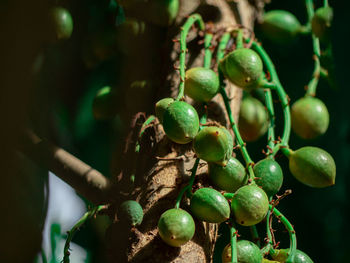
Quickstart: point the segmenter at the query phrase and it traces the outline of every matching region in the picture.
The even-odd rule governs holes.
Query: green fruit
[[[192,217],[189,213],[181,209],[177,209],[173,208],[175,209],[170,209],[163,213],[160,218],[158,222],[158,229],[160,236],[164,242],[171,246],[179,247],[187,242],[192,239],[195,232],[195,225],[194,221]]]
[[[180,144],[185,144],[193,140],[197,134],[199,129],[199,119],[198,115],[196,111],[192,106],[185,102],[180,101],[176,101],[171,104],[165,111],[163,115],[163,124],[164,130],[167,136],[173,141]]]
[[[329,114],[327,108],[324,103],[320,100],[316,98],[312,97],[305,97],[296,101],[293,105],[291,110],[292,122],[292,127],[294,132],[299,136],[304,139],[312,139],[324,134],[327,130],[329,123]]]
[[[237,242],[237,257],[238,263],[261,263],[263,259],[263,257],[260,251],[259,247],[252,242],[247,240],[241,240]],[[228,244],[224,249],[222,255],[222,263],[231,263],[231,244]]]
[[[301,29],[301,25],[297,18],[291,13],[287,11],[281,10],[274,10],[268,12],[264,14],[263,21],[260,27],[262,32],[266,38],[272,42],[282,45],[288,44],[294,41],[297,35]]]
[[[231,202],[231,207],[235,217],[236,222],[241,225],[246,226],[251,226],[256,224],[263,220],[267,213],[268,212],[269,204],[268,198],[265,192],[260,188],[256,186],[252,185],[247,185],[238,189],[235,194]]]
[[[241,48],[235,50],[227,55],[221,60],[219,65],[225,77],[238,86],[242,88],[250,86],[258,80],[261,75],[263,71],[263,64],[261,59],[259,55],[254,51],[250,49],[245,48]]]
[[[219,80],[217,74],[213,70],[200,67],[192,68],[186,71],[185,88],[185,94],[187,95],[196,101],[201,102],[209,102],[217,93],[219,89]]]
[[[49,12],[49,17],[50,21],[49,21],[52,32],[49,33],[54,33],[54,38],[57,40],[66,39],[70,38],[71,35],[73,30],[73,21],[71,15],[67,9],[60,7],[53,7]]]
[[[254,141],[261,137],[261,136],[265,134],[268,128],[268,115],[266,110],[263,104],[258,100],[252,97],[248,96],[242,100],[240,108],[239,120],[238,125],[240,133],[244,141],[248,141],[249,142]]]
[[[231,136],[228,131],[226,133],[224,127],[216,127],[212,126],[210,127],[206,127],[199,131],[195,138],[194,137],[193,146],[194,150],[198,158],[200,158],[208,162],[214,162],[220,165],[226,165],[228,160],[231,158],[233,149],[233,141]]]
[[[264,258],[262,262],[263,263],[281,263],[278,261],[270,260],[265,258]]]
[[[156,103],[155,107],[155,111],[156,115],[160,122],[161,123],[163,123],[163,116],[165,111],[168,107],[168,106],[174,102],[174,99],[172,98],[163,98]]]
[[[118,219],[121,221],[126,222],[131,225],[133,226],[141,224],[141,223],[143,219],[143,210],[140,204],[137,202],[133,200],[127,200],[129,201],[124,201],[121,205],[118,211]]]
[[[307,147],[303,147],[291,153],[289,157],[289,168],[294,177],[301,182],[309,186],[317,188],[321,188],[333,185],[335,184],[336,168],[335,162],[330,154],[320,148],[308,146]]]
[[[296,250],[293,260],[293,263],[313,263],[312,259],[305,253],[297,249]],[[289,249],[280,249],[275,251],[278,252],[272,256],[274,260],[276,260],[279,262],[285,262],[288,257],[288,255]]]
[[[255,164],[254,168],[253,168],[255,176],[257,177],[256,183],[257,185],[262,187],[262,188],[266,193],[268,197],[270,197],[276,194],[280,189],[282,185],[283,181],[283,174],[282,170],[280,166],[275,160],[268,158],[262,160]]]
[[[230,207],[228,202],[224,196],[219,192],[213,189],[209,188],[201,188],[195,192],[191,199],[190,206],[191,211],[194,216],[203,221],[211,223],[220,223],[225,221],[229,218],[230,214]]]
[[[322,7],[317,9],[312,19],[311,26],[312,24],[312,31],[322,42],[327,43],[329,42],[330,38],[330,32],[333,16],[333,10],[331,7],[327,6],[328,7]]]
[[[225,166],[218,165],[214,163],[209,163],[209,175],[211,180],[215,186],[219,188],[228,192],[235,192],[238,188],[247,183],[247,178],[244,166],[235,158],[231,157],[228,161],[227,165]]]
[[[117,112],[116,101],[116,93],[114,89],[113,90],[110,86],[106,86],[98,90],[98,91],[93,101],[92,109],[93,111],[94,118],[98,120],[106,120],[111,119],[115,117]]]

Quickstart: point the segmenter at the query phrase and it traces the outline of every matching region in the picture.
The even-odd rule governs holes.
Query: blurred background
[[[0,223],[4,228],[0,248],[0,262],[41,262],[40,255],[35,259],[29,258],[42,248],[51,263],[61,261],[66,233],[87,209],[87,202],[75,194],[74,190],[53,175],[40,168],[24,156],[13,151],[21,127],[30,124],[41,136],[45,136],[107,176],[111,176],[110,164],[115,150],[120,148],[129,117],[122,114],[129,103],[139,98],[125,98],[125,89],[130,89],[130,83],[124,84],[123,66],[129,58],[124,40],[129,37],[138,41],[142,26],[126,26],[124,12],[114,0],[58,1],[18,1],[2,0],[0,4],[1,60],[0,96],[1,138],[0,164],[2,168],[0,189],[1,207]],[[325,135],[313,141],[305,141],[292,134],[290,144],[294,150],[307,145],[320,146],[333,156],[337,165],[336,185],[325,189],[313,189],[299,183],[289,174],[287,158],[279,157],[285,176],[283,190],[292,189],[294,193],[282,201],[279,208],[294,225],[298,239],[298,248],[304,251],[316,262],[349,262],[350,251],[348,243],[349,230],[347,226],[349,174],[350,170],[350,110],[348,81],[350,56],[347,50],[349,31],[345,1],[329,1],[334,10],[334,20],[332,34],[332,48],[335,64],[333,86],[321,79],[316,95],[327,105],[331,117],[329,129]],[[309,81],[313,68],[311,36],[303,36],[289,46],[279,47],[268,42],[262,42],[275,64],[282,83],[293,102],[304,94],[304,87]],[[88,222],[75,237],[72,246],[72,262],[106,262],[105,255],[104,233],[110,222],[106,216]],[[62,6],[70,11],[74,25],[73,33],[69,39],[56,41],[48,34],[50,24],[46,23],[48,11],[54,5]],[[111,120],[95,120],[92,111],[93,101],[97,91],[108,85],[115,91],[115,102],[119,110]],[[306,23],[307,19],[304,1],[286,0],[276,1],[266,5],[266,10],[277,9],[287,10],[296,15],[301,23]],[[263,158],[261,150],[265,145],[265,137],[256,143],[248,144],[248,149],[255,161]],[[219,262],[219,253],[229,240],[223,228],[216,250],[215,262]],[[276,226],[280,231],[281,248],[288,246],[288,236],[275,221]],[[147,85],[138,82],[136,95]],[[276,105],[277,119],[282,117]]]

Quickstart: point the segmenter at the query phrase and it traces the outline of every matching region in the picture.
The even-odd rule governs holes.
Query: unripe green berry
[[[261,136],[265,134],[268,128],[268,115],[266,110],[263,104],[258,100],[250,96],[243,99],[241,103],[240,109],[239,120],[238,125],[240,133],[244,141],[248,141],[249,142],[254,141],[261,137]]]
[[[220,223],[225,221],[229,218],[230,214],[230,207],[228,202],[224,196],[219,192],[213,189],[209,188],[201,188],[195,192],[191,199],[190,207],[193,215],[199,219],[206,222],[213,223]]]
[[[98,91],[93,101],[93,103],[92,107],[94,118],[98,120],[106,120],[114,118],[116,116],[117,110],[116,103],[117,95],[114,89],[109,86],[105,86],[99,90]]]
[[[143,219],[143,210],[140,204],[137,202],[133,200],[127,200],[129,201],[124,201],[121,205],[118,211],[118,219],[123,222],[125,222],[133,226],[140,225]]]
[[[219,80],[217,74],[213,70],[200,67],[195,67],[197,68],[192,68],[186,71],[185,88],[185,94],[187,95],[196,101],[201,102],[209,102],[217,93],[219,89]]]
[[[243,88],[250,86],[258,80],[261,75],[263,71],[263,64],[261,59],[259,55],[254,51],[250,49],[246,48],[241,48],[235,50],[224,57],[220,62],[219,66],[225,77],[238,86]]]
[[[231,157],[225,167],[214,163],[209,163],[209,175],[211,180],[215,186],[219,188],[228,192],[234,192],[243,185],[247,183],[248,178],[246,174],[244,166],[235,158]]]
[[[193,147],[195,152],[198,157],[208,162],[212,162],[216,163],[220,165],[226,165],[228,160],[231,158],[233,149],[233,141],[231,136],[227,130],[223,127],[217,127],[212,126],[208,127],[204,127],[201,131],[200,130],[194,139],[193,143]]]
[[[231,207],[234,214],[235,219],[238,224],[245,226],[251,226],[256,224],[262,221],[268,212],[269,204],[268,198],[265,192],[260,188],[254,185],[247,185],[238,189],[235,194],[231,202]]]
[[[319,148],[315,147],[307,146],[290,153],[288,157],[289,159],[289,168],[294,177],[301,182],[311,187],[320,188],[330,186],[335,184],[336,168],[335,162],[330,154],[323,150]]]
[[[305,253],[297,249],[296,249],[293,260],[293,263],[313,263],[312,259]],[[271,255],[273,259],[278,261],[279,262],[284,262],[287,260],[288,256],[289,249],[277,249],[275,254]]]
[[[279,164],[274,160],[270,158],[265,158],[254,165],[253,172],[254,170],[254,175],[257,177],[256,182],[257,185],[262,187],[262,188],[266,193],[268,197],[271,197],[277,193],[280,189],[283,183],[283,173],[281,168]]]
[[[166,134],[171,140],[177,143],[181,144],[185,144],[193,140],[197,134],[199,129],[199,118],[197,113],[195,109],[189,104],[185,102],[179,101],[175,101],[166,109],[163,115],[163,127]]]
[[[237,262],[240,263],[261,263],[263,259],[263,255],[262,255],[258,246],[252,242],[247,240],[241,240],[237,242]],[[230,263],[232,262],[231,253],[231,244],[228,244],[224,249],[222,255],[222,263]]]
[[[53,7],[49,12],[49,17],[50,29],[53,31],[49,32],[54,34],[54,36],[55,40],[68,39],[71,35],[73,31],[73,20],[71,15],[69,11],[66,9],[62,7]]]
[[[170,209],[163,213],[160,218],[158,222],[158,228],[159,234],[163,241],[169,245],[175,247],[179,247],[184,244],[191,240],[195,232],[195,225],[194,221],[192,217],[189,213],[184,210],[173,208],[175,209]]]
[[[312,97],[305,97],[296,101],[293,105],[291,110],[292,122],[292,127],[294,132],[299,136],[304,139],[312,139],[324,134],[327,130],[329,123],[329,114],[327,108],[324,103],[320,100],[316,98]]]
[[[327,43],[330,41],[330,32],[333,16],[333,10],[331,7],[327,6],[328,7],[322,7],[317,9],[312,19],[311,26],[312,24],[312,31],[322,42]]]
[[[301,25],[297,18],[291,13],[287,11],[283,10],[271,10],[273,11],[266,12],[263,17],[263,21],[260,27],[263,34],[266,38],[272,42],[277,43],[275,44],[285,45],[289,44],[294,41],[301,29]]]
[[[171,104],[175,101],[174,100],[173,98],[163,98],[156,103],[155,108],[156,117],[158,118],[160,123],[163,123],[163,116],[165,111],[169,106]]]

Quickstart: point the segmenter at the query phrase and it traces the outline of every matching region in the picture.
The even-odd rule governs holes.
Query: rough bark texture
[[[194,238],[180,248],[171,247],[162,242],[158,234],[157,225],[159,217],[168,209],[174,207],[176,198],[180,190],[188,181],[191,169],[195,159],[190,145],[178,145],[173,143],[165,136],[161,125],[157,123],[153,126],[148,128],[142,138],[141,151],[137,157],[127,154],[128,150],[124,151],[124,158],[116,161],[115,167],[124,163],[129,163],[129,168],[120,170],[117,169],[119,175],[116,190],[124,193],[123,197],[116,194],[116,204],[126,199],[137,199],[143,207],[145,216],[142,224],[138,227],[131,230],[116,218],[115,222],[107,232],[109,246],[110,262],[211,262],[216,239],[218,226],[196,220],[196,230]],[[151,91],[157,93],[157,99],[171,95],[176,96],[179,79],[178,71],[173,70],[173,65],[178,63],[179,46],[171,41],[173,37],[179,38],[179,28],[184,22],[187,15],[196,12],[201,13],[205,20],[213,20],[216,28],[233,26],[239,23],[251,29],[254,18],[254,8],[245,1],[240,1],[236,3],[222,0],[192,1],[182,0],[178,19],[175,26],[168,31],[164,40],[168,43],[161,47],[163,56],[160,71],[166,78],[155,91]],[[208,106],[209,119],[219,121],[223,125],[229,127],[222,100],[220,96],[216,96]],[[188,56],[187,69],[202,64],[203,54],[196,49],[198,38],[190,34],[188,47],[190,51]],[[237,118],[242,93],[241,90],[229,84],[227,88],[234,114]],[[206,163],[201,163],[197,174],[194,189],[208,184],[206,175],[207,169]],[[127,191],[129,182],[126,178],[135,172],[136,178],[134,191],[129,187],[130,192]],[[137,129],[131,135],[134,139],[129,141],[128,149],[132,148],[133,143],[138,133]],[[185,197],[180,208],[187,209],[188,201]],[[178,158],[173,160],[159,160],[155,157]],[[137,161],[130,161],[130,158],[137,158]],[[153,104],[144,106],[153,108]],[[135,130],[135,125],[130,126]]]

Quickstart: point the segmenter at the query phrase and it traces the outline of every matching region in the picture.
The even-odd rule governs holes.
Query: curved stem
[[[214,34],[208,33],[206,35],[205,33],[204,44],[205,53],[204,58],[204,68],[205,68],[209,69],[211,65],[212,56],[211,47],[211,42]]]
[[[239,49],[244,47],[243,44],[243,33],[242,29],[240,29],[237,31],[236,44],[236,49]]]
[[[145,121],[142,125],[139,135],[139,139],[142,137],[143,134],[147,126],[154,121],[156,117],[154,115],[150,115]],[[138,139],[138,141],[136,143],[135,148],[135,152],[138,153],[139,153],[140,149],[140,144]]]
[[[199,14],[193,14],[188,18],[184,25],[181,29],[180,40],[180,55],[179,60],[180,66],[179,64],[180,70],[180,77],[179,92],[177,97],[176,100],[179,100],[183,98],[184,94],[185,71],[185,63],[187,50],[186,45],[186,39],[189,31],[193,24],[197,23],[198,26],[200,30],[205,30],[205,26],[204,22]]]
[[[267,109],[269,117],[268,137],[268,155],[270,156],[272,150],[275,145],[275,139],[276,141],[275,134],[275,129],[274,131],[275,125],[275,116],[273,102],[271,91],[270,89],[265,89],[264,94],[265,92],[265,102]]]
[[[69,257],[70,255],[69,249],[70,245],[70,243],[72,240],[75,234],[84,223],[95,215],[100,211],[103,209],[107,208],[106,207],[105,205],[99,205],[101,206],[97,206],[92,209],[84,214],[68,233],[64,248],[64,254],[63,263],[69,263],[70,261]]]
[[[231,253],[231,263],[237,263],[237,237],[236,230],[234,226],[232,220],[231,222],[230,231],[230,235]]]
[[[289,235],[290,241],[290,247],[287,260],[286,259],[286,263],[292,263],[295,252],[296,251],[297,243],[296,237],[294,229],[292,225],[288,220],[280,211],[275,208],[272,208],[272,204],[271,206],[270,204],[269,207],[270,211],[272,209],[272,212],[283,224],[287,230]]]

